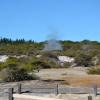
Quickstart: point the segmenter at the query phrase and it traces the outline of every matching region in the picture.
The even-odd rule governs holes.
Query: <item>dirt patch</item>
[[[69,76],[61,79],[65,80],[66,81],[62,83],[67,84],[65,83],[69,84],[68,83],[72,86],[89,86],[90,87],[96,84],[97,85],[100,87],[100,76],[96,75],[89,75],[85,76]]]
[[[87,75],[86,70],[86,68],[81,67],[78,67],[74,68],[66,68],[52,69],[45,69],[39,70],[41,71],[35,74],[40,77],[42,79],[59,79],[63,77],[70,76],[80,76],[81,75],[82,76]]]
[[[90,86],[90,87],[94,85],[95,84],[97,84],[100,88],[100,75],[88,75],[87,73],[87,69],[89,68],[83,67],[76,67],[72,68],[66,68],[52,69],[43,69],[38,73],[35,74],[37,75],[43,80],[51,81],[53,82],[57,80],[61,80],[60,82],[65,85],[66,83],[66,85],[77,86]]]

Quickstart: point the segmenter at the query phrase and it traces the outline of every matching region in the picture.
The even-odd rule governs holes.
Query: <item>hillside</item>
[[[6,55],[15,56],[19,56],[24,55],[34,57],[32,56],[36,57],[38,55],[44,55],[44,57],[52,56],[53,59],[53,57],[56,58],[53,56],[66,56],[75,58],[77,61],[75,62],[79,65],[82,65],[81,63],[81,60],[83,60],[83,65],[84,65],[87,66],[91,65],[92,64],[87,64],[85,65],[84,63],[84,59],[86,62],[86,60],[90,61],[93,60],[94,62],[92,63],[98,64],[98,63],[100,59],[100,43],[96,41],[94,41],[84,40],[79,42],[67,41],[59,41],[59,42],[61,45],[62,49],[60,50],[56,50],[57,48],[56,49],[57,46],[56,45],[57,43],[50,41],[48,42],[52,42],[50,43],[47,42],[49,41],[39,42],[35,42],[31,40],[27,41],[23,40],[25,39],[13,40],[5,38],[1,38],[0,41],[0,55]],[[45,48],[46,43],[49,47],[49,45],[52,45],[53,48],[56,48],[55,50],[48,51],[43,51]],[[51,49],[50,47],[47,48]]]
[[[44,45],[49,41],[39,42],[35,42],[31,40],[27,41],[23,40],[25,39],[13,40],[5,38],[1,38],[0,41],[0,54],[3,55],[25,55],[23,54],[29,55],[33,55],[37,53],[41,53],[41,49],[42,50],[44,49]],[[82,53],[87,53],[92,56],[95,56],[99,54],[100,53],[99,49],[100,51],[100,43],[96,41],[94,41],[84,40],[79,42],[67,41],[60,41],[60,42],[62,46],[61,55],[63,55],[75,57],[77,54]]]
[[[4,80],[11,81],[20,81],[20,79],[23,80],[27,77],[27,79],[32,79],[32,77],[30,77],[29,73],[34,73],[35,70],[39,71],[40,69],[53,68],[60,68],[62,67],[67,68],[71,66],[71,67],[78,66],[90,67],[93,66],[99,66],[100,64],[100,43],[96,41],[92,41],[86,40],[78,42],[68,41],[62,41],[52,40],[41,42],[35,42],[31,40],[27,41],[23,40],[25,39],[13,40],[5,38],[1,38],[0,41],[0,75],[1,79],[3,78]],[[89,70],[93,73],[95,73],[95,72],[99,74],[99,73],[98,69],[92,69],[96,71]],[[12,73],[15,75],[13,75],[15,78],[12,77],[10,73]],[[33,75],[34,76],[33,79],[36,79],[37,77]],[[14,73],[22,73],[17,75],[15,74]],[[21,74],[25,74],[23,76],[23,78]],[[5,76],[4,74],[5,72]]]

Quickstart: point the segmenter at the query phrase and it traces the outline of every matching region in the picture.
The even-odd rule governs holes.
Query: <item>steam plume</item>
[[[53,34],[49,34],[48,37],[47,43],[45,44],[43,52],[44,51],[51,51],[58,50],[62,50],[62,46],[58,40],[56,39],[58,38],[56,33],[51,33]]]

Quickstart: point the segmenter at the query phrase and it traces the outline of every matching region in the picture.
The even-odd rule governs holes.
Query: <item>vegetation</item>
[[[30,55],[38,53],[39,50],[42,50],[43,46],[42,48],[43,44],[42,42],[40,43],[35,42],[30,40],[28,41],[23,40],[25,39],[19,39],[18,41],[18,39],[14,41],[10,39],[2,38],[4,39],[0,39],[0,54],[2,55],[6,54],[7,55]]]
[[[14,57],[9,57],[9,59],[6,59],[8,60],[4,63],[1,63],[0,68],[1,72],[0,73],[0,78],[4,81],[8,81],[6,82],[13,81],[19,81],[28,80],[37,79],[38,77],[33,74],[31,75],[29,75],[29,72],[33,73],[33,71],[34,67],[28,62],[24,62],[27,60],[28,61],[27,57],[25,60],[25,58],[21,59],[23,58],[19,59],[18,59]]]
[[[89,68],[87,73],[90,74],[95,74],[100,75],[100,66],[96,66],[98,67],[93,67]]]
[[[2,70],[1,73],[1,77],[3,81],[11,82],[12,81],[17,81],[30,80],[34,79],[31,75],[30,76],[24,68],[20,68],[13,66],[14,67],[10,67],[12,66],[8,67]]]
[[[22,80],[31,79],[36,76],[30,76],[29,73],[34,73],[34,70],[38,70],[38,71],[42,68],[57,68],[61,66],[58,61],[58,57],[57,56],[59,55],[73,57],[75,58],[75,62],[74,63],[79,66],[83,66],[88,67],[93,65],[93,59],[96,58],[98,59],[98,62],[96,64],[100,65],[100,43],[96,41],[92,41],[86,40],[78,42],[68,41],[60,41],[61,45],[62,43],[63,50],[61,51],[57,51],[47,52],[43,51],[44,45],[46,41],[42,42],[38,42],[40,43],[31,40],[27,41],[23,39],[11,40],[12,39],[2,38],[0,40],[0,54],[3,55],[15,56],[26,55],[27,57],[16,58],[14,57],[9,57],[6,62],[4,62],[0,63],[0,78],[7,81],[18,81]],[[93,68],[89,69],[88,73],[99,73],[99,68],[98,68],[91,69]],[[72,64],[68,63],[66,63],[65,62],[64,67],[68,67]],[[42,57],[35,57],[38,55],[42,55]],[[17,73],[21,73],[19,74],[17,76]],[[5,73],[3,76],[2,73]]]
[[[10,40],[12,39],[2,38],[0,40],[0,54],[3,55],[5,54],[10,55],[36,55],[42,53],[41,51],[43,50],[45,42],[38,42],[40,43],[31,40],[27,41],[23,40],[25,39]],[[78,42],[68,41],[60,41],[63,47],[63,50],[61,52],[57,52],[61,55],[64,55],[69,56],[76,57],[78,53],[86,53],[92,56],[95,56],[100,53],[100,43],[96,41],[93,41],[86,40]]]
[[[79,54],[77,55],[75,61],[76,59],[75,64],[76,62],[78,66],[83,66],[87,67],[92,65],[92,60],[91,62],[92,58],[91,55],[83,54]]]

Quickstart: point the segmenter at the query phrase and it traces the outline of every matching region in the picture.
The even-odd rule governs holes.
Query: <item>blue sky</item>
[[[41,41],[46,40],[46,37],[51,33],[59,33],[59,39],[66,40],[71,40],[78,41],[86,39],[92,40],[96,40],[100,41],[100,0],[0,0],[0,37],[6,37],[14,39],[19,38],[23,38],[27,40],[30,39],[32,39],[36,41]]]

